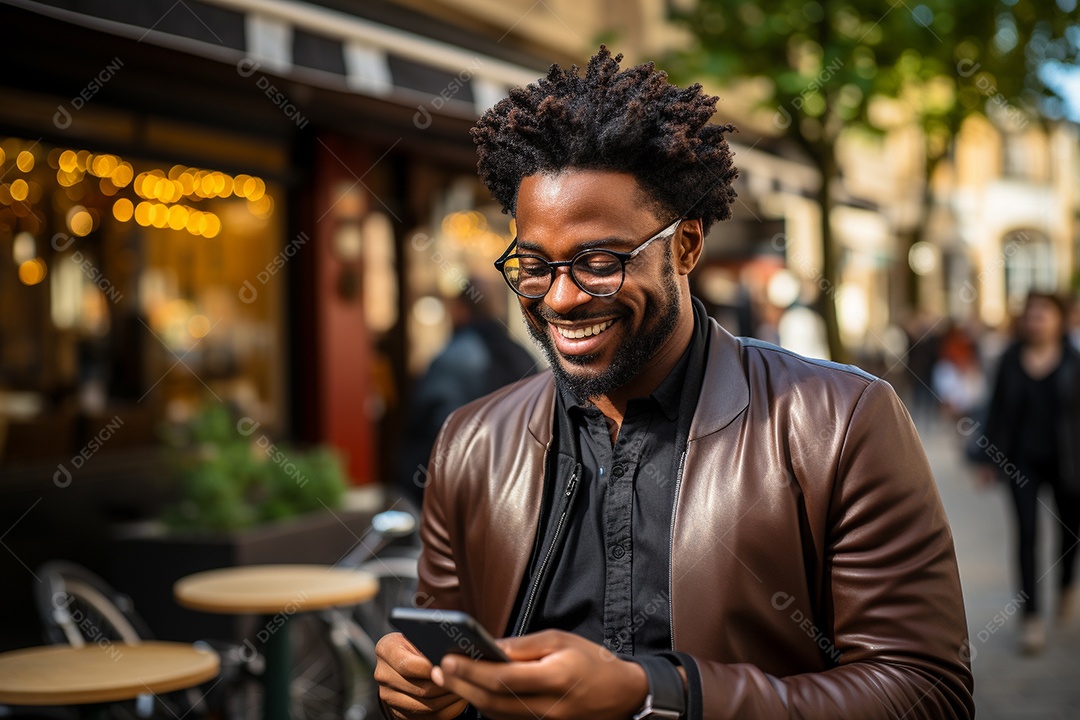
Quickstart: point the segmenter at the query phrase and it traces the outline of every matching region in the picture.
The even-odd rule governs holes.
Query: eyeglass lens
[[[619,258],[607,251],[597,250],[580,254],[574,260],[571,266],[571,272],[576,283],[590,294],[597,296],[605,296],[613,294],[619,290],[623,282],[623,264]],[[542,297],[551,288],[555,270],[540,258],[527,256],[511,256],[504,265],[504,273],[513,288],[527,297]]]

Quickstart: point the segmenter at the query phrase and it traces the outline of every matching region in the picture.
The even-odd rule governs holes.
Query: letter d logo
[[[57,112],[54,114],[53,121],[54,126],[59,129],[67,129],[72,124],[72,117],[69,111],[62,105],[57,105]]]
[[[415,127],[422,130],[428,128],[432,122],[432,117],[424,106],[418,106],[418,112],[414,114],[413,123]]]
[[[243,285],[238,294],[240,300],[246,304],[250,304],[256,300],[258,296],[258,292],[254,286],[247,280],[245,280]]]
[[[781,591],[774,594],[771,601],[774,608],[778,610],[784,610],[790,606],[794,601],[794,597],[787,593]]]
[[[68,487],[71,484],[72,476],[70,472],[62,462],[55,473],[53,479],[54,483],[57,487],[64,488]]]

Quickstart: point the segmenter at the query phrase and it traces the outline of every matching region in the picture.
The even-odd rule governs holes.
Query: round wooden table
[[[213,651],[198,649],[189,644],[166,642],[146,642],[138,644],[109,644],[80,647],[62,646],[37,647],[0,653],[0,703],[16,705],[70,705],[100,703],[128,700],[147,693],[162,693],[189,688],[216,677],[219,671],[219,658]]]
[[[230,567],[201,572],[180,579],[174,586],[174,595],[179,603],[188,608],[207,612],[230,614],[256,614],[270,616],[255,636],[265,647],[266,669],[264,675],[264,716],[266,720],[288,720],[290,700],[290,650],[288,636],[289,620],[294,613],[358,604],[374,598],[379,590],[378,579],[370,573],[321,565],[297,565],[281,564]]]
[[[188,608],[207,612],[231,614],[262,614],[293,613],[361,603],[374,597],[378,591],[378,579],[370,573],[318,565],[258,565],[224,568],[201,572],[181,579],[174,584],[174,594],[178,602]]]

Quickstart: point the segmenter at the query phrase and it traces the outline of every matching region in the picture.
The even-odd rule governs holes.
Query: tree
[[[823,178],[820,189],[823,292],[818,300],[834,359],[848,359],[839,334],[835,302],[839,266],[830,219],[840,178],[836,143],[852,127],[880,133],[888,128],[872,110],[881,99],[898,102],[925,133],[928,175],[947,152],[963,120],[993,104],[1035,112],[1051,93],[1039,79],[1037,70],[1048,61],[1075,65],[1080,38],[1075,17],[1076,0],[972,0],[896,0],[889,5],[876,0],[701,0],[689,9],[672,13],[697,39],[698,46],[677,53],[667,64],[676,79],[715,77],[722,83],[752,79],[764,90],[760,101],[775,111],[775,127],[804,150]],[[906,252],[897,261],[907,264]]]

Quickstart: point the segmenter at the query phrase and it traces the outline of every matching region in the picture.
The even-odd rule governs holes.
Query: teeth
[[[579,339],[599,334],[605,330],[613,324],[615,320],[609,320],[602,323],[589,327],[576,329],[567,329],[557,325],[555,326],[560,335],[569,339]]]

